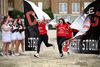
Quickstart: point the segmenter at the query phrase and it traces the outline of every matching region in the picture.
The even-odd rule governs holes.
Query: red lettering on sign
[[[35,25],[37,23],[36,19],[33,20],[35,21],[32,21],[30,15],[31,15],[35,18],[35,15],[33,11],[30,11],[26,13],[26,17],[30,26]]]
[[[91,26],[95,27],[98,26],[99,22],[99,18],[98,17],[94,17],[92,18],[94,21],[95,22],[91,21]]]

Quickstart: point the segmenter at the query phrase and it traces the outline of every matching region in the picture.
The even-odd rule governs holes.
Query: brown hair
[[[3,25],[7,18],[7,16],[4,16],[3,20],[1,24],[2,25]]]
[[[64,25],[65,23],[65,22],[63,18],[60,18],[59,21],[59,23],[61,19],[62,20]]]

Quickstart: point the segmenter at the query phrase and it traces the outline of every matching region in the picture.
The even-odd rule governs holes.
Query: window
[[[8,10],[13,10],[14,8],[14,0],[8,0]]]
[[[72,13],[80,13],[80,3],[72,3]]]
[[[8,0],[8,7],[11,7],[11,9],[14,5],[14,0]]]
[[[62,13],[67,13],[67,3],[59,3],[59,12]]]
[[[67,12],[67,5],[68,4],[64,3],[64,12]]]
[[[92,2],[84,2],[84,10],[88,5]]]
[[[59,9],[61,13],[62,11],[63,13],[63,6],[60,2],[59,6],[60,5]]]

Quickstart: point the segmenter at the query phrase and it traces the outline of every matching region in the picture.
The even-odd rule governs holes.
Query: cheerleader
[[[71,28],[70,29],[70,24],[71,23],[67,22],[66,23],[68,26],[66,30],[66,36],[67,40],[65,42],[63,46],[63,51],[68,52],[66,53],[70,54],[69,51],[69,49],[70,43],[68,39],[72,38],[73,36],[73,32]]]
[[[20,34],[19,28],[20,28],[20,23],[21,22],[19,18],[18,19],[15,19],[14,23],[13,23],[13,27],[12,27],[12,52],[13,52],[13,54],[15,54],[15,55],[21,55],[19,54],[19,47],[22,40],[22,35]],[[14,50],[14,47],[15,47],[15,50]],[[15,46],[14,45],[15,45]]]
[[[12,40],[12,43],[11,48],[12,56],[14,56],[15,52],[15,48],[17,41],[17,37],[18,25],[16,23],[17,19],[15,20],[14,21],[12,25],[12,38],[11,36]]]
[[[17,21],[18,28],[17,35],[17,41],[15,50],[16,54],[20,55],[19,54],[19,48],[20,44],[21,44],[23,48],[22,47],[23,52],[24,50],[23,44],[24,46],[23,42],[23,38],[21,33],[24,31],[22,31],[23,29],[22,22],[20,16],[18,16]]]
[[[39,58],[40,47],[42,42],[45,42],[43,43],[47,46],[45,47],[49,47],[54,46],[52,44],[48,43],[48,37],[46,27],[46,23],[47,23],[45,19],[44,19],[38,23],[39,35],[39,40],[37,46],[37,54],[33,55],[38,58]]]
[[[58,48],[60,56],[61,57],[63,57],[63,53],[62,48],[63,45],[62,45],[65,40],[67,40],[66,35],[66,30],[68,27],[68,26],[65,22],[63,18],[61,18],[60,17],[59,22],[56,27],[57,29],[57,40]]]
[[[11,42],[11,27],[9,23],[10,23],[10,18],[11,20],[10,16],[6,16],[8,17],[4,17],[3,25],[1,26],[2,32],[2,36],[3,48],[3,54],[1,55],[5,56],[9,55],[8,51],[9,49],[9,45]]]
[[[24,44],[25,34],[24,30],[25,31],[24,19],[22,22],[22,18],[21,20],[20,15],[18,18],[19,22],[18,20],[19,28],[18,29],[22,38],[21,37],[20,43],[22,51],[23,53],[24,51],[24,46],[25,48]]]

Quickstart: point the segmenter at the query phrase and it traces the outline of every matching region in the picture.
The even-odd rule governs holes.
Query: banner
[[[27,0],[24,0],[24,7],[25,21],[25,28],[26,26],[25,35],[25,50],[30,50],[28,51],[32,50],[36,50],[37,48],[36,49],[37,45],[39,38],[38,39],[39,35],[38,25],[38,21],[44,19],[45,17],[45,20],[50,20],[50,17],[43,11],[32,2]]]
[[[73,29],[76,29],[80,31],[72,38],[76,38],[76,41],[72,44],[76,44],[73,46],[78,48],[76,50],[77,52],[86,53],[99,53],[100,47],[100,0],[97,0],[93,2],[86,7],[81,15],[74,21],[70,27]]]
[[[70,26],[72,29],[75,29],[79,31],[73,38],[77,37],[78,36],[83,35],[89,30],[90,26],[90,21],[88,17],[87,19],[87,14],[83,14],[81,15],[77,18],[76,19]]]

